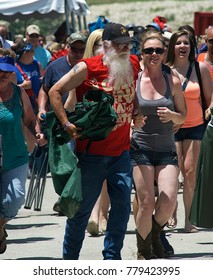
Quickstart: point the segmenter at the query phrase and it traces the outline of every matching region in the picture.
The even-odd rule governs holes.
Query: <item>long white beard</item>
[[[119,53],[119,57],[115,50],[110,48],[105,55],[105,61],[109,69],[109,85],[115,86],[117,87],[122,85],[125,83],[131,83],[133,80],[133,71],[132,66],[129,59],[129,53],[124,51],[122,56],[121,54],[123,53]]]

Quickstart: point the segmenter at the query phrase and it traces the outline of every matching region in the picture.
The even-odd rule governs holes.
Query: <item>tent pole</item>
[[[72,10],[71,15],[72,28],[72,32],[76,32],[75,22],[75,18],[74,13]]]
[[[71,31],[70,28],[71,30],[70,26],[69,17],[68,9],[69,11],[68,6],[67,0],[64,0],[65,13],[66,19],[66,24],[67,32],[69,35]]]
[[[81,16],[79,15],[77,15],[78,22],[79,26],[79,31],[82,31]]]
[[[87,25],[86,16],[83,16],[84,28],[86,31],[87,29]]]

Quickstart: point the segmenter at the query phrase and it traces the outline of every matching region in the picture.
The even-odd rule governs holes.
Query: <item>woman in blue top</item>
[[[37,137],[39,146],[45,144],[44,134],[36,133],[35,129],[36,123],[36,118],[28,97],[25,91],[11,82],[13,72],[15,72],[14,61],[16,55],[11,49],[0,49],[0,149],[1,153],[0,170],[0,255],[5,252],[7,244],[6,240],[7,234],[4,228],[6,223],[17,215],[18,211],[24,203],[25,197],[25,184],[28,168],[28,154],[22,129],[22,123]]]
[[[16,64],[17,72],[16,70],[17,78],[17,84],[26,91],[30,99],[31,104],[33,108],[34,113],[37,114],[38,110],[37,109],[37,101],[38,95],[41,85],[41,77],[42,69],[40,64],[34,57],[34,52],[33,45],[29,43],[21,42],[11,48],[16,52],[17,57]],[[32,152],[35,146],[36,140],[29,132],[24,126],[24,133],[28,148],[28,153]]]
[[[37,115],[37,101],[38,95],[41,85],[41,81],[42,69],[41,65],[34,57],[34,52],[33,45],[29,43],[23,43],[21,42],[11,48],[14,50],[17,56],[16,62],[16,66],[18,70],[17,73],[17,82],[20,86],[20,87],[24,88],[28,95],[30,99],[34,111]]]

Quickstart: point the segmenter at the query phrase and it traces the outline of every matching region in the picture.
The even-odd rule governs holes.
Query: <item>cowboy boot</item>
[[[152,226],[152,243],[153,253],[159,258],[163,258],[164,256],[164,249],[163,245],[161,241],[160,234],[162,230],[162,228],[155,220],[153,215]]]
[[[151,259],[151,243],[152,245],[151,231],[149,234],[146,238],[145,240],[141,237],[139,233],[136,230],[137,247],[138,250],[137,255],[137,259],[140,260],[147,260]]]

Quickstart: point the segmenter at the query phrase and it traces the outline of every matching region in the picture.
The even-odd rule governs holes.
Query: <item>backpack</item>
[[[82,136],[78,139],[83,140],[88,139],[90,143],[92,141],[97,141],[104,140],[109,134],[112,130],[116,124],[117,119],[117,115],[112,106],[114,102],[113,96],[101,90],[91,90],[86,93],[83,98],[83,101],[76,104],[74,112],[70,112],[66,111],[68,120],[76,126],[82,129],[80,133]],[[64,131],[64,130],[53,111],[46,113],[46,126],[50,128],[50,123],[52,123],[52,131],[55,136],[57,142],[61,145],[70,141],[70,135]]]

